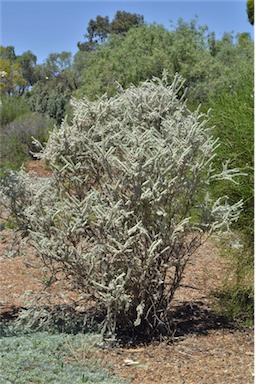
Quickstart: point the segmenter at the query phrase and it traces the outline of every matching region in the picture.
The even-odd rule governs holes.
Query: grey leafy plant
[[[45,332],[29,335],[25,335],[6,337],[0,338],[1,354],[1,361],[0,384],[11,384],[15,383],[24,384],[30,383],[45,384],[67,384],[96,383],[107,384],[120,383],[127,384],[127,381],[122,380],[115,378],[112,373],[112,368],[99,359],[97,352],[100,345],[100,338],[96,335],[92,334],[82,335],[74,335],[60,334],[53,335]]]
[[[183,79],[177,74],[172,84],[168,85],[166,73],[162,79],[147,80],[138,87],[132,86],[126,90],[120,88],[117,96],[111,98],[103,97],[95,101],[73,99],[74,116],[71,126],[64,120],[60,128],[52,132],[46,146],[38,156],[50,165],[54,173],[49,181],[31,179],[22,172],[15,178],[27,199],[17,206],[22,207],[19,217],[20,228],[26,228],[30,241],[37,250],[37,255],[52,274],[59,276],[59,272],[72,282],[72,288],[84,293],[84,297],[105,315],[101,325],[101,332],[108,337],[113,336],[120,331],[131,330],[135,333],[148,335],[156,331],[161,332],[169,327],[167,311],[176,290],[179,286],[187,262],[196,249],[215,231],[228,230],[231,222],[237,220],[242,201],[230,206],[226,196],[213,200],[208,193],[209,182],[224,179],[233,180],[234,176],[239,174],[238,170],[228,170],[226,166],[220,175],[214,175],[213,162],[218,142],[212,138],[207,115],[202,114],[198,108],[194,113],[188,109],[184,100]]]

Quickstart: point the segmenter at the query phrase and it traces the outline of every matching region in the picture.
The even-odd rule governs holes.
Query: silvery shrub
[[[219,141],[213,139],[209,125],[209,116],[200,112],[199,108],[193,113],[187,108],[183,88],[183,79],[177,74],[170,86],[165,73],[161,79],[155,78],[124,90],[120,88],[117,95],[111,98],[104,96],[95,101],[72,99],[73,115],[72,125],[63,120],[61,127],[53,130],[47,143],[38,156],[52,168],[54,174],[48,179],[32,178],[23,172],[15,175],[16,215],[20,229],[25,229],[30,242],[36,249],[37,256],[51,273],[62,274],[72,285],[72,289],[84,294],[84,300],[93,304],[103,315],[101,330],[106,337],[110,337],[121,331],[131,331],[137,334],[149,335],[157,331],[161,332],[168,327],[168,311],[175,292],[180,284],[185,267],[191,256],[214,231],[229,231],[231,222],[237,220],[242,201],[230,206],[226,195],[213,200],[208,191],[211,183],[226,179],[233,181],[233,176],[240,174],[237,169],[228,170],[226,163],[221,174],[214,174],[213,163]],[[12,195],[6,184],[2,189],[2,196]],[[19,197],[18,191],[22,191],[23,201],[18,204]]]

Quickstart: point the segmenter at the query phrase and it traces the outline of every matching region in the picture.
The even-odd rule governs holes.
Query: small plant
[[[105,96],[93,102],[86,99],[78,101],[73,99],[74,114],[71,126],[65,120],[60,128],[52,132],[45,148],[38,156],[48,163],[54,172],[50,180],[31,180],[24,172],[10,178],[17,186],[11,189],[7,182],[2,189],[4,197],[8,196],[16,212],[20,229],[26,232],[39,257],[52,275],[59,276],[60,271],[72,285],[72,289],[76,289],[103,314],[101,329],[104,336],[111,338],[124,331],[147,337],[169,330],[168,308],[180,283],[187,263],[191,256],[213,231],[229,230],[229,225],[238,218],[241,202],[230,205],[226,196],[220,197],[213,201],[208,192],[209,184],[224,179],[233,181],[233,176],[240,174],[237,169],[228,170],[225,164],[222,173],[214,174],[213,165],[217,141],[212,138],[207,116],[198,111],[190,112],[182,96],[183,80],[177,74],[172,84],[168,86],[165,74],[163,78],[142,83],[139,87],[132,86],[126,90],[120,89],[117,96],[109,99]],[[12,191],[19,191],[15,196]]]
[[[92,383],[124,383],[123,381],[117,380],[111,376],[107,370],[103,368],[97,360],[95,352],[98,348],[97,344],[100,339],[97,335],[78,335],[74,336],[62,334],[58,335],[53,335],[46,333],[38,333],[36,334],[21,336],[14,336],[0,339],[1,351],[1,364],[0,383],[5,384],[14,383],[25,384],[29,383],[44,384],[52,383],[53,384],[76,384],[85,382]]]
[[[254,284],[253,254],[250,248],[245,245],[241,246],[237,244],[230,245],[227,239],[221,241],[221,255],[228,260],[229,266],[227,275],[223,287],[212,294],[219,299],[217,306],[222,312],[232,320],[239,322],[245,326],[253,325],[254,309]],[[239,232],[239,236],[243,244],[245,244],[245,238],[241,232]]]

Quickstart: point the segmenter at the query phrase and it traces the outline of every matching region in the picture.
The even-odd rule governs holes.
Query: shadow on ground
[[[231,321],[226,317],[211,310],[201,301],[183,302],[182,304],[175,306],[169,314],[169,324],[168,331],[157,331],[149,335],[139,335],[129,332],[124,333],[120,330],[117,337],[121,344],[127,347],[139,344],[146,344],[154,340],[169,340],[169,342],[190,335],[207,335],[210,330],[226,329],[234,331],[240,328],[236,322]],[[32,330],[37,331],[50,331],[70,333],[75,334],[81,332],[96,332],[99,324],[103,319],[103,315],[92,311],[86,313],[82,313],[67,305],[57,305],[53,307],[47,307],[36,309],[38,318],[33,324]],[[21,328],[25,328],[26,320],[26,313],[30,309],[12,307],[1,308],[1,313],[0,317],[1,323],[1,336],[8,336],[8,332],[4,331],[17,322],[21,324]]]
[[[184,302],[180,305],[176,306],[174,310],[171,313],[171,325],[173,329],[173,333],[175,337],[186,336],[191,334],[198,335],[207,335],[209,331],[213,330],[222,329],[236,330],[238,328],[238,324],[230,320],[226,317],[209,309],[204,303],[200,301],[194,302]]]

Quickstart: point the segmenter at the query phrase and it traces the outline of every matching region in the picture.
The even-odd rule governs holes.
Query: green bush
[[[0,137],[1,141],[0,168],[2,172],[5,168],[14,170],[18,170],[25,160],[29,159],[33,155],[30,153],[38,150],[33,143],[33,137],[42,142],[47,142],[49,131],[53,129],[54,121],[48,117],[35,113],[30,113],[22,116],[1,128]]]
[[[223,164],[227,159],[231,159],[231,166],[240,168],[247,175],[238,177],[238,184],[232,184],[222,183],[216,187],[217,192],[226,193],[230,198],[232,202],[238,199],[243,199],[244,205],[239,219],[235,227],[242,230],[246,234],[250,244],[253,244],[253,229],[254,207],[253,203],[254,191],[254,180],[253,176],[254,168],[253,149],[254,151],[253,142],[254,114],[253,110],[254,102],[253,77],[252,73],[242,75],[242,80],[237,88],[232,91],[228,90],[211,99],[210,105],[212,109],[211,112],[211,122],[215,127],[214,131],[215,136],[220,138],[220,146],[218,149],[218,158],[215,164],[219,170]]]
[[[65,84],[59,83],[55,80],[50,80],[45,83],[38,81],[33,87],[31,91],[26,94],[26,101],[31,111],[40,113],[46,115],[55,120],[55,121],[59,126],[65,116],[65,110],[68,103],[70,99],[70,91]]]
[[[173,80],[175,73],[181,74],[186,81],[188,102],[195,102],[205,103],[211,95],[216,95],[231,86],[233,90],[240,82],[240,74],[244,68],[253,68],[253,42],[248,34],[241,34],[236,41],[231,34],[224,34],[221,40],[216,40],[214,33],[209,33],[207,26],[198,26],[195,19],[187,23],[180,19],[170,32],[161,25],[153,24],[149,25],[145,24],[136,28],[132,28],[123,36],[114,35],[109,37],[106,43],[91,52],[79,52],[75,58],[75,66],[80,82],[79,86],[74,95],[81,98],[85,95],[93,100],[107,92],[110,97],[117,93],[117,81],[125,89],[132,84],[136,85],[145,80],[161,76],[163,69],[167,69],[169,82]]]
[[[26,148],[25,148],[21,145],[17,136],[15,135],[8,136],[1,133],[0,136],[1,143],[0,164],[0,174],[3,174],[4,169],[9,169],[16,170],[20,169],[21,165],[26,161],[28,157],[27,158]]]
[[[1,95],[0,119],[0,124],[1,128],[15,120],[17,118],[28,113],[29,113],[29,109],[24,100],[22,97],[5,95]]]
[[[132,84],[138,85],[141,81],[161,76],[163,70],[167,69],[170,81],[172,81],[176,72],[180,73],[186,80],[186,84],[188,88],[189,98],[203,97],[213,73],[213,67],[215,59],[211,57],[209,52],[205,50],[206,38],[204,27],[197,27],[195,22],[186,23],[180,19],[175,31],[169,31],[162,26],[154,24],[150,25],[143,25],[137,28],[130,29],[124,39],[117,36],[111,36],[109,43],[90,53],[91,54],[84,53],[84,62],[86,57],[86,60],[81,85],[75,94],[80,97],[85,95],[92,99],[96,99],[97,95],[103,95],[106,91],[109,96],[116,94],[117,88],[116,80],[125,89]],[[201,91],[198,87],[198,82],[201,86]]]
[[[215,125],[214,132],[215,137],[219,137],[221,145],[218,149],[218,159],[215,163],[216,168],[220,170],[221,164],[231,158],[231,166],[240,168],[247,175],[237,178],[238,184],[231,184],[224,182],[214,186],[214,194],[227,194],[232,202],[241,199],[243,200],[243,207],[239,219],[233,226],[240,241],[242,247],[237,250],[229,248],[225,256],[231,258],[232,272],[233,280],[227,282],[222,292],[218,293],[222,302],[222,306],[228,313],[231,317],[245,319],[251,319],[253,316],[253,309],[254,289],[253,284],[254,256],[253,252],[254,240],[254,159],[253,155],[254,147],[254,108],[254,100],[253,77],[252,68],[247,68],[243,67],[239,69],[239,82],[233,89],[229,89],[211,99],[211,123]]]
[[[218,306],[221,311],[227,316],[233,320],[240,321],[243,325],[248,326],[253,323],[254,313],[254,287],[253,283],[254,281],[253,254],[250,247],[245,246],[241,248],[236,249],[230,246],[226,240],[221,243],[221,252],[222,256],[228,259],[229,263],[227,274],[223,287],[213,294],[219,299]],[[239,238],[246,244],[245,239],[240,231],[239,234]]]

